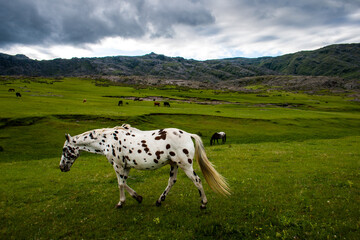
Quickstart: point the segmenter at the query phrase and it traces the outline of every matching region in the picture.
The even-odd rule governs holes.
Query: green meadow
[[[117,85],[104,81],[75,78],[53,79],[0,77],[0,84],[0,239],[360,239],[360,104],[350,93],[334,94],[324,91],[312,94],[268,90],[261,86],[250,86],[249,89],[264,89],[261,93],[248,93],[214,90],[203,90],[172,86],[150,87]],[[208,200],[207,210],[200,210],[200,199],[197,189],[180,169],[178,180],[161,206],[155,206],[155,202],[166,187],[169,175],[169,165],[154,171],[131,170],[127,183],[143,197],[143,202],[139,204],[127,194],[126,205],[121,209],[114,208],[119,199],[117,180],[113,169],[104,156],[84,153],[77,159],[70,172],[64,173],[58,168],[66,133],[76,135],[92,129],[117,126],[127,122],[138,129],[146,130],[173,127],[200,135],[203,139],[208,157],[218,171],[228,180],[232,194],[227,198],[213,192],[203,180]],[[227,132],[227,143],[210,146],[210,136],[217,131]],[[151,98],[167,99],[172,107],[155,107]],[[195,170],[204,181],[198,165],[194,163]],[[133,101],[134,96],[147,100]],[[118,100],[123,100],[123,106],[118,106]],[[15,92],[21,93],[22,97],[16,97]]]

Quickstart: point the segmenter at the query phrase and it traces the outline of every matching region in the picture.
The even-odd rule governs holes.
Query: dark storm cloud
[[[221,24],[221,43],[231,48],[237,48],[250,49],[249,45],[260,48],[268,46],[266,50],[271,49],[277,49],[276,53],[283,51],[292,51],[302,49],[311,49],[335,43],[354,42],[359,38],[355,32],[359,29],[360,23],[360,0],[284,0],[226,0],[222,1],[212,0],[212,5],[213,13],[216,18],[217,23]],[[348,29],[355,29],[352,31]]]
[[[271,56],[307,49],[315,49],[329,44],[359,42],[360,20],[360,0],[0,0],[0,51],[12,54],[22,53],[34,58],[47,59],[58,57],[76,57],[103,56],[114,54],[138,55],[153,51],[172,56],[180,56],[197,59],[207,59],[242,56],[246,57]]]
[[[0,44],[16,42],[20,41],[23,43],[31,43],[37,41],[37,39],[44,39],[51,30],[51,27],[44,17],[37,11],[35,4],[26,1],[0,1]]]
[[[360,24],[353,21],[347,16],[360,8],[360,1],[356,0],[300,0],[296,1],[290,0],[255,0],[251,1],[243,0],[230,0],[235,9],[241,9],[251,15],[263,24],[267,25],[271,24],[279,26],[300,28],[304,28],[312,26],[324,26],[324,27],[355,23]]]
[[[210,12],[202,1],[190,0],[177,1],[173,0],[161,1],[139,0],[105,0],[101,1],[91,0],[61,0],[57,1],[45,0],[12,0],[10,1],[0,1],[0,46],[4,46],[18,43],[23,44],[70,44],[93,43],[97,42],[105,37],[121,36],[127,38],[138,38],[147,34],[154,36],[164,36],[171,37],[173,33],[173,26],[177,24],[192,26],[206,25],[214,22],[214,18]]]

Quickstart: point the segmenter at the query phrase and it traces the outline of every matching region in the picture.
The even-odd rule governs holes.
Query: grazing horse
[[[83,99],[83,103],[86,103],[88,101],[85,99]]]
[[[158,102],[154,102],[154,106],[156,106],[160,107],[160,103]]]
[[[18,92],[16,92],[16,97],[21,97],[21,94]]]
[[[163,103],[164,107],[170,107],[170,103],[169,102],[165,102]]]
[[[121,99],[118,103],[118,106],[123,106],[123,101]]]
[[[218,140],[221,139],[222,139],[222,141],[223,145],[226,141],[226,136],[225,132],[217,132],[213,134],[210,141],[210,145],[211,145],[216,142],[215,141],[216,139],[217,143],[219,143]]]
[[[125,202],[125,190],[141,204],[143,198],[127,185],[126,181],[131,168],[142,170],[150,170],[157,169],[165,165],[170,164],[170,176],[166,189],[160,196],[156,202],[156,206],[160,206],[162,201],[164,201],[172,186],[175,184],[179,166],[184,172],[190,178],[198,189],[201,200],[201,209],[206,208],[207,200],[200,178],[193,169],[193,160],[197,160],[203,174],[210,187],[216,192],[225,195],[230,195],[229,187],[225,179],[217,172],[212,164],[207,158],[203,144],[200,137],[195,134],[191,134],[179,129],[172,128],[148,131],[144,131],[134,128],[127,124],[124,124],[120,127],[98,129],[86,132],[73,137],[68,134],[65,135],[66,140],[63,147],[63,151],[59,167],[64,172],[69,171],[75,160],[78,158],[81,151],[85,151],[98,154],[105,155],[109,162],[114,168],[117,178],[120,191],[120,200],[115,208],[121,208]]]
[[[7,92],[15,92],[15,89],[11,88],[7,90],[9,91]]]

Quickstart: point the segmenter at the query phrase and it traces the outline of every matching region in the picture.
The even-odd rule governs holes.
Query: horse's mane
[[[136,131],[140,131],[139,129],[132,127],[128,124],[125,123],[120,126],[116,126],[112,128],[107,128],[95,129],[87,131],[83,133],[79,134],[73,137],[76,139],[81,139],[82,136],[90,135],[93,134],[94,136],[95,137],[100,135],[106,132],[109,132],[117,130],[122,130],[127,131],[131,130]],[[81,142],[85,142],[84,141],[83,139]],[[85,141],[86,143],[88,140]]]
[[[112,128],[106,128],[96,129],[90,130],[80,134],[79,134],[74,137],[79,137],[85,135],[89,135],[91,133],[101,134],[107,131],[116,130],[125,130],[127,129],[123,126],[126,125],[130,127],[130,125],[128,124],[124,124],[121,126],[116,126]]]
[[[120,126],[114,128],[120,128],[127,129],[131,128],[131,125],[126,123],[125,123]]]
[[[118,128],[122,128],[126,130],[131,130],[142,131],[136,128],[130,126],[132,125],[128,124],[126,124],[126,123],[122,125]]]

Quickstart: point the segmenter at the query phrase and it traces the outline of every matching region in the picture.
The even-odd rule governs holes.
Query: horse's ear
[[[69,143],[70,141],[70,137],[72,137],[68,134],[65,134],[65,138]]]

